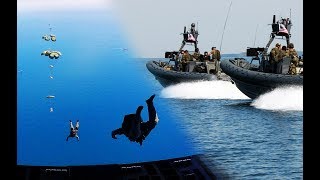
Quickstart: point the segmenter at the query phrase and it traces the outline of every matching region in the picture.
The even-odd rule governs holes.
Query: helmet
[[[195,27],[195,23],[193,23],[192,22],[191,27]]]
[[[293,43],[289,43],[288,46],[288,48],[294,48],[294,44]]]

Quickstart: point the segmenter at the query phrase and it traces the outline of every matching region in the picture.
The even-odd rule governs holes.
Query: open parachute
[[[41,36],[43,37],[41,38],[47,41],[51,41],[50,40],[55,42],[56,40],[56,36],[52,34],[48,35]]]
[[[41,55],[43,55],[47,56],[51,59],[57,59],[63,54],[59,51],[46,50],[42,52]]]
[[[55,65],[58,61],[57,60],[62,54],[60,51],[52,50],[49,46],[48,50],[44,50],[41,54],[41,56],[45,56],[50,57],[46,60],[48,60],[49,66],[49,76],[50,80],[48,85],[49,95],[46,96],[46,101],[49,107],[49,112],[53,112],[55,108],[55,95],[52,94],[55,94],[54,81],[54,77],[53,72]],[[51,43],[56,41],[57,39],[55,35],[53,34],[51,34],[51,26],[50,28],[50,32],[49,36],[48,34],[42,36],[42,39]],[[50,45],[55,45],[53,44],[52,44]],[[50,27],[50,24],[49,25]]]

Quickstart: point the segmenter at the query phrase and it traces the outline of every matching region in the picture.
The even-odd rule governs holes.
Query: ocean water
[[[203,152],[205,161],[221,179],[303,179],[303,87],[299,86],[287,87],[281,87],[263,95],[254,100],[250,99],[237,89],[235,85],[231,83],[223,81],[198,82],[182,83],[164,88],[159,84],[151,73],[149,73],[149,78],[155,89],[160,92],[162,98],[169,99],[168,104],[175,112],[181,129],[188,133],[188,137],[195,147]],[[140,59],[141,71],[143,71],[145,64],[149,59]],[[223,54],[222,59],[234,58]]]
[[[25,14],[18,17],[17,99],[17,159],[19,165],[81,165],[129,163],[164,159],[204,153],[205,161],[215,173],[223,178],[238,179],[302,179],[303,169],[303,87],[283,87],[264,95],[253,101],[244,95],[231,83],[219,81],[185,83],[163,88],[148,71],[145,64],[149,59],[139,59],[131,58],[131,51],[114,16],[105,12],[97,12],[89,14],[63,13],[52,15]],[[156,94],[155,105],[160,119],[159,123],[146,139],[142,146],[131,142],[123,136],[118,136],[117,140],[111,139],[111,131],[120,127],[124,115],[135,112],[137,106],[145,104],[145,100],[152,94]],[[69,119],[74,122],[80,119],[79,142],[74,139],[65,140],[69,132]],[[41,56],[41,52],[48,49],[61,51],[62,55],[58,60],[52,60],[45,56]],[[58,37],[56,42],[44,41],[41,36],[52,33]],[[144,120],[147,120],[147,107],[142,114]],[[53,94],[55,98],[45,98]]]

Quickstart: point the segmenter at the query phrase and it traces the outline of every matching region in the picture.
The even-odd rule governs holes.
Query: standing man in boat
[[[188,70],[188,64],[191,59],[192,61],[192,58],[188,51],[189,50],[184,50],[184,52],[182,56],[181,62],[182,66],[182,70],[183,72],[187,72]]]
[[[281,74],[282,72],[282,68],[281,64],[283,63],[281,63],[283,60],[283,58],[288,57],[288,53],[287,48],[286,46],[282,46],[281,49],[278,54],[276,58],[275,67],[275,72],[273,73]]]
[[[157,113],[154,106],[153,101],[155,94],[153,94],[150,98],[146,100],[146,101],[148,108],[148,113],[149,117],[148,121],[144,122],[143,121],[141,117],[141,112],[143,108],[143,106],[139,106],[137,109],[135,114],[129,114],[124,116],[124,121],[123,119],[122,127],[115,130],[113,130],[111,134],[113,139],[117,139],[116,135],[120,135],[124,134],[130,141],[139,143],[141,146],[144,139],[148,136],[151,131],[157,124],[159,120]]]
[[[281,45],[282,44],[276,43],[275,47],[271,49],[273,50],[270,51],[269,61],[270,65],[270,71],[271,73],[275,73],[278,60],[278,55],[281,49]]]
[[[208,54],[211,55],[211,59],[214,63],[215,64],[215,68],[216,74],[217,72],[219,76],[221,72],[220,67],[220,60],[221,58],[220,51],[215,48],[217,47],[212,47],[211,50],[212,51]]]
[[[194,53],[193,53],[192,57],[194,61],[200,61],[200,53],[199,48],[196,48]]]
[[[178,54],[177,56],[176,54],[175,61],[175,70],[177,71],[181,71],[182,70],[182,66],[181,62],[183,54],[184,54],[184,50],[180,50]]]
[[[290,65],[288,74],[295,75],[297,74],[296,69],[297,65],[298,67],[299,60],[298,55],[295,49],[294,50],[294,45],[293,43],[289,43],[288,48],[288,52],[289,56],[291,59],[291,65]]]

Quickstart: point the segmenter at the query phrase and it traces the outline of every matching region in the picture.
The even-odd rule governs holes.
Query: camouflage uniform
[[[200,55],[199,48],[195,48],[195,52],[193,54],[191,58],[191,61],[194,61],[192,60],[196,61],[200,61]]]
[[[210,51],[211,57],[211,62],[212,60],[215,64],[216,69],[214,70],[218,73],[219,73],[221,72],[220,67],[220,61],[221,57],[220,52],[219,50],[215,49],[212,48],[211,53]]]
[[[209,53],[212,55],[212,59],[213,61],[218,60],[219,62],[221,58],[220,51],[216,49],[213,50]]]
[[[191,57],[189,53],[187,52],[189,51],[185,51],[183,55],[182,56],[181,62],[182,66],[182,71],[186,72],[187,68],[186,70],[187,65],[191,58],[189,57]]]
[[[272,65],[273,63],[278,61],[277,56],[278,55],[280,51],[278,47],[274,47],[270,52],[270,59],[269,60]]]
[[[195,61],[199,61],[200,59],[200,53],[198,52],[194,52],[194,54],[192,56]]]
[[[271,67],[270,68],[271,72],[274,73],[276,68],[277,62],[279,61],[278,56],[278,55],[280,51],[280,47],[281,45],[277,43],[276,46],[277,47],[272,48],[272,50],[270,52],[270,57],[269,62]]]
[[[281,61],[282,59],[283,61],[283,58],[288,56],[289,55],[287,50],[280,50],[277,56],[276,57],[275,62],[277,62],[277,63]]]
[[[295,49],[289,47],[288,54],[291,59],[291,64],[289,68],[288,74],[295,75],[297,74],[296,70],[296,66],[297,67],[299,62],[298,55]]]

